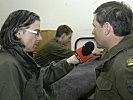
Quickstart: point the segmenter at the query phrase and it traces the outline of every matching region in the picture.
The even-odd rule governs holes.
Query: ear
[[[66,35],[64,32],[61,36],[61,39],[63,39],[67,36]]]
[[[19,40],[21,37],[21,35],[23,32],[19,30],[15,35]]]
[[[105,22],[104,25],[105,31],[105,35],[109,35],[110,32],[112,27],[109,22]]]

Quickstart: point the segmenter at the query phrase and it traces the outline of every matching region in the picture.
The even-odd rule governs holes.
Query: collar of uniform
[[[98,73],[102,71],[104,66],[103,65],[113,57],[118,54],[118,53],[123,51],[129,48],[133,48],[133,43],[132,45],[133,38],[133,34],[131,34],[129,35],[124,37],[124,38],[119,44],[115,46],[111,49],[110,50],[105,52],[104,56],[102,57],[102,61],[103,61],[97,68],[96,66],[96,70],[97,76],[100,74]]]
[[[129,36],[125,36],[123,40],[117,45],[112,48],[109,52],[110,53],[113,55],[117,54],[117,53],[127,49],[129,48],[133,48],[133,44],[132,43],[133,39],[133,35],[127,35]]]
[[[54,39],[57,43],[61,44],[61,41],[59,41],[59,37],[55,37]]]
[[[133,44],[132,43],[133,39],[133,35],[131,34],[126,36],[125,36],[121,42],[117,45],[112,48],[108,51],[106,53],[103,58],[105,63],[107,61],[116,55],[120,52],[121,52],[129,48],[133,48]]]

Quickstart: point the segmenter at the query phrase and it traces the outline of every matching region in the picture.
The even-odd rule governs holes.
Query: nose
[[[39,36],[37,38],[38,41],[42,41],[42,37],[39,33]]]
[[[94,30],[93,28],[92,34],[94,35]]]

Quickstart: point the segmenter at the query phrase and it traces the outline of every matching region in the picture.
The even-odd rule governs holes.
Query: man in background
[[[56,36],[42,47],[35,55],[34,58],[36,62],[40,65],[44,67],[48,65],[53,61],[59,60],[70,57],[73,53],[70,49],[67,49],[63,46],[66,44],[71,41],[71,37],[73,32],[71,28],[69,26],[65,25],[61,25],[57,28],[56,35]]]
[[[132,100],[133,98],[133,42],[133,33],[131,32],[132,24],[132,10],[126,5],[122,2],[111,1],[111,2],[104,3],[97,8],[94,12],[95,15],[93,21],[93,27],[94,25],[93,34],[95,39],[97,43],[101,46],[106,49],[106,53],[102,56],[102,64],[96,68],[96,77],[97,75],[96,84],[96,88],[94,100]]]

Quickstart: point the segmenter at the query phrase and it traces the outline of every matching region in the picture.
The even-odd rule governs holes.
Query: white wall
[[[5,19],[6,19],[10,12],[11,12],[18,9],[27,9],[36,12],[41,18],[41,29],[56,29],[59,25],[63,24],[67,24],[68,25],[73,29],[74,33],[72,39],[72,50],[74,47],[74,43],[77,38],[83,36],[83,37],[87,36],[91,36],[91,34],[93,27],[92,25],[93,15],[94,10],[102,3],[108,1],[112,1],[110,0],[0,0],[0,27],[1,27]],[[133,7],[133,1],[131,0],[123,0],[127,4],[128,4]],[[121,1],[122,0],[117,0],[117,1]]]

